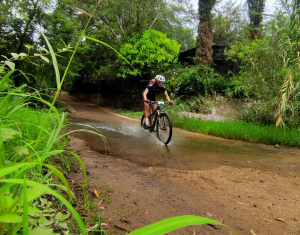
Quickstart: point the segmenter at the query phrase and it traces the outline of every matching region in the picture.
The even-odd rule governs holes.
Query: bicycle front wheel
[[[141,127],[144,128],[145,126],[145,116],[144,113],[141,119]]]
[[[166,145],[171,141],[172,133],[172,124],[170,119],[168,115],[164,113],[163,113],[159,115],[157,122],[157,136],[160,141]]]

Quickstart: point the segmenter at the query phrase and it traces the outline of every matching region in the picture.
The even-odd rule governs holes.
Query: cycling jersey
[[[156,101],[156,93],[161,92],[167,93],[167,92],[166,88],[162,85],[161,87],[158,86],[158,82],[154,79],[152,79],[148,84],[146,89],[145,90],[147,93],[148,91],[147,95],[147,99],[149,99],[151,101]]]

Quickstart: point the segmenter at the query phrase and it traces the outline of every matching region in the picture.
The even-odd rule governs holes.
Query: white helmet
[[[165,81],[165,77],[161,75],[156,75],[155,77],[156,81],[158,81],[160,83],[164,83]]]

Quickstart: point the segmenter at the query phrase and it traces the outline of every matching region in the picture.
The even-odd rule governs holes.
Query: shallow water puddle
[[[266,170],[282,169],[282,164],[293,164],[293,168],[298,170],[300,165],[300,150],[293,148],[278,149],[271,146],[262,145],[230,140],[193,133],[188,132],[180,129],[174,128],[172,140],[170,144],[166,146],[157,140],[156,133],[151,133],[141,128],[138,121],[132,120],[125,120],[110,114],[101,120],[95,121],[73,118],[69,120],[74,123],[80,123],[89,125],[100,130],[103,135],[106,136],[111,151],[111,155],[122,158],[147,166],[161,166],[182,169],[194,170],[214,167],[221,165],[225,165],[239,167],[247,167]],[[94,135],[82,132],[76,136],[86,140],[89,145],[94,149],[102,153],[106,152],[105,146],[100,138]]]

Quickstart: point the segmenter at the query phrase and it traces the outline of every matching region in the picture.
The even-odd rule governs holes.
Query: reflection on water
[[[172,140],[170,144],[166,146],[157,139],[155,132],[151,133],[141,128],[138,121],[134,121],[114,118],[110,120],[95,121],[79,119],[71,119],[70,121],[74,123],[82,123],[90,125],[100,130],[106,138],[112,152],[112,155],[132,160],[142,162],[142,158],[151,159],[155,162],[162,162],[165,156],[178,162],[180,158],[180,164],[190,164],[189,168],[199,167],[206,162],[231,165],[245,167],[249,166],[249,162],[255,164],[259,163],[261,168],[264,167],[258,162],[262,159],[265,161],[274,161],[286,163],[300,164],[300,151],[297,149],[277,149],[272,146],[261,145],[229,140],[192,133],[174,128]],[[104,152],[104,145],[101,140],[90,134],[85,134],[81,133],[81,138],[85,138],[89,143],[93,149]]]

